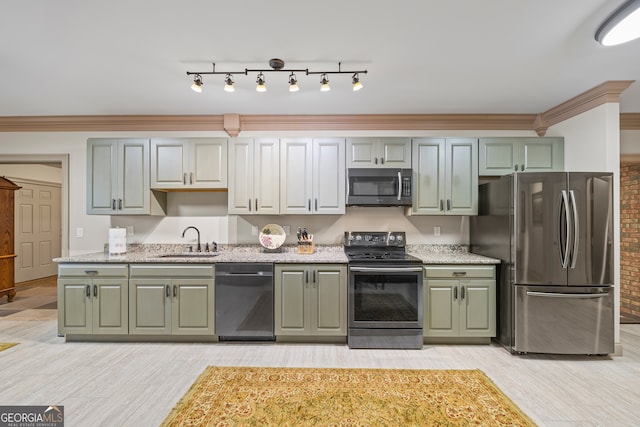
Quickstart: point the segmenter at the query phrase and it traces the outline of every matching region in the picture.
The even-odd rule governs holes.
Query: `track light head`
[[[360,82],[358,73],[355,73],[352,78],[352,89],[354,92],[357,91],[361,90],[363,88],[363,84]]]
[[[297,81],[296,77],[294,73],[291,73],[289,77],[289,92],[295,92],[299,91],[299,86],[297,85]]]
[[[198,93],[202,93],[202,87],[203,85],[202,78],[199,73],[194,76],[194,81],[192,85],[191,84],[191,89]]]
[[[266,92],[267,90],[265,83],[265,78],[262,72],[260,72],[257,77],[256,84],[257,82],[256,91],[259,92]]]
[[[235,91],[234,82],[232,79],[231,74],[227,74],[225,78],[225,83],[224,90],[227,92],[233,92]]]
[[[320,91],[322,92],[326,92],[331,90],[331,89],[329,85],[329,80],[327,74],[322,74],[321,77],[321,84]]]

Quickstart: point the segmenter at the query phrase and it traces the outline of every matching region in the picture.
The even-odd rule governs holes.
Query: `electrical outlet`
[[[439,226],[435,226],[434,229],[434,236],[440,236],[441,234],[441,227]]]
[[[134,234],[134,226],[132,225],[128,225],[130,226],[126,226],[126,230],[127,236],[133,236]]]
[[[79,238],[83,238],[84,236],[84,232],[82,227],[78,227],[76,230],[76,237]]]
[[[257,236],[258,234],[258,226],[255,226],[255,225],[251,227],[251,232],[252,236]]]

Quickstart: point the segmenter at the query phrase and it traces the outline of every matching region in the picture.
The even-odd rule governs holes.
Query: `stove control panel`
[[[344,246],[353,247],[405,247],[406,237],[405,232],[345,232],[344,237]]]

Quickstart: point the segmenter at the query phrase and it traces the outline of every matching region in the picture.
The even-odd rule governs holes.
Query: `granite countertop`
[[[173,244],[128,244],[127,253],[118,255],[110,255],[106,251],[59,258],[54,258],[54,262],[65,263],[191,263],[252,262],[281,263],[348,263],[342,245],[317,245],[314,254],[298,254],[296,245],[284,245],[279,252],[272,252],[266,253],[260,245],[245,245],[239,244],[219,245],[219,250],[215,256],[197,257],[166,257],[167,254],[176,254],[187,253],[189,245]],[[468,248],[463,245],[407,245],[406,252],[419,258],[426,264],[499,264],[500,260],[479,255],[468,252]]]

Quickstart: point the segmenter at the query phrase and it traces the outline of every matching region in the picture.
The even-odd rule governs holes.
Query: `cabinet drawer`
[[[425,269],[424,277],[427,278],[495,278],[495,270],[494,266],[459,265],[461,266],[445,265],[447,266],[425,266],[424,271]]]
[[[195,265],[191,266],[181,265],[131,265],[130,270],[130,277],[164,277],[168,278],[185,277],[208,277],[213,278],[214,274],[214,265]]]
[[[61,264],[58,268],[58,276],[65,276],[96,277],[128,277],[128,265],[124,264]]]

